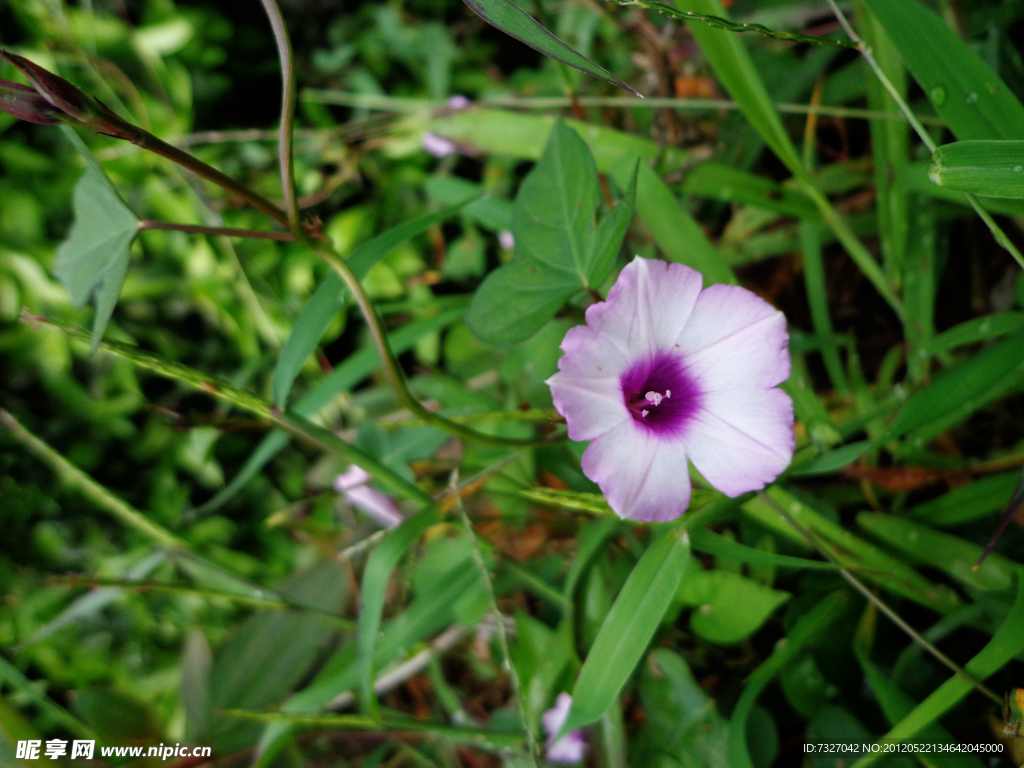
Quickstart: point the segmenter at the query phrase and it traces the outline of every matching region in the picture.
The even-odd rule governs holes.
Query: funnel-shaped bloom
[[[547,735],[547,742],[545,750],[545,758],[547,762],[557,764],[577,764],[583,760],[586,750],[586,745],[582,732],[578,729],[574,729],[560,739],[555,739],[564,724],[571,706],[572,698],[570,694],[563,692],[557,697],[555,706],[545,712],[542,716],[542,723]]]
[[[789,376],[790,362],[785,316],[748,290],[737,286],[714,285],[702,291],[702,276],[684,265],[636,257],[622,272],[605,300],[586,309],[586,325],[570,328],[563,341],[558,373],[548,380],[556,409],[566,418],[570,439],[591,442],[582,459],[583,472],[600,486],[613,510],[622,517],[642,521],[666,521],[680,516],[688,506],[691,490],[687,462],[688,458],[709,483],[731,497],[766,486],[791,462],[794,446],[792,401],[777,386]]]
[[[371,476],[363,469],[353,463],[347,471],[337,476],[334,482],[334,490],[343,495],[350,505],[361,510],[382,526],[388,528],[395,527],[403,521],[403,517],[392,500],[370,484]]]

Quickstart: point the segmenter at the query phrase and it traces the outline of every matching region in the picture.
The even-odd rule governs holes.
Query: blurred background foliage
[[[854,118],[841,109],[894,113],[855,52],[742,37],[775,103],[823,106],[822,115],[783,114],[813,179],[882,262],[894,286],[924,281],[913,330],[906,329],[829,234],[751,124],[735,109],[698,100],[728,98],[686,27],[646,11],[587,1],[536,0],[528,9],[566,41],[647,95],[679,99],[674,108],[620,108],[613,87],[559,66],[484,23],[457,0],[361,3],[291,0],[282,6],[293,38],[301,87],[296,172],[300,192],[343,256],[393,225],[486,192],[453,217],[392,251],[365,281],[390,329],[407,331],[401,357],[416,393],[456,414],[513,413],[490,427],[508,436],[530,434],[529,415],[552,407],[547,387],[565,330],[582,320],[583,296],[523,344],[501,349],[476,340],[460,318],[481,278],[512,255],[503,241],[518,184],[542,151],[553,113],[609,130],[583,134],[615,190],[623,186],[613,163],[627,145],[655,164],[672,197],[640,208],[621,254],[662,255],[675,204],[692,213],[723,263],[789,317],[800,447],[818,451],[881,434],[898,406],[943,368],[968,378],[977,353],[1024,326],[1020,271],[964,203],[929,186],[926,153],[898,121]],[[471,739],[444,726],[515,730],[517,715],[469,539],[456,521],[432,528],[390,583],[376,666],[383,670],[432,646],[431,660],[381,696],[386,707],[421,723],[385,732],[312,727],[277,734],[220,710],[315,711],[351,688],[362,548],[378,526],[331,489],[344,462],[293,441],[238,487],[230,486],[267,432],[266,423],[215,398],[49,329],[18,321],[22,311],[88,327],[92,309],[77,310],[52,274],[55,249],[70,227],[72,190],[83,165],[60,131],[0,118],[0,404],[69,463],[188,544],[198,558],[164,550],[65,482],[11,430],[0,430],[0,682],[0,763],[13,765],[17,739],[95,735],[111,744],[211,743],[218,764],[409,765],[519,765],[497,736]],[[588,733],[590,766],[725,766],[730,730],[744,729],[756,768],[802,764],[804,737],[876,738],[950,675],[931,655],[851,592],[828,613],[753,706],[741,702],[746,680],[824,596],[843,587],[838,575],[702,554],[692,559],[654,643],[614,709]],[[874,449],[856,464],[791,478],[775,498],[863,573],[908,622],[961,664],[976,653],[1008,614],[1024,537],[1013,523],[983,570],[971,571],[1024,464],[1024,372],[1015,364],[951,423],[932,414],[895,457]],[[389,426],[400,405],[371,356],[317,418],[431,493],[443,492],[455,467],[464,479],[491,470],[467,500],[508,626],[527,716],[534,722],[566,690],[650,534],[605,516],[579,466],[580,445],[517,452],[458,442],[433,428]],[[280,198],[273,130],[279,111],[279,72],[273,38],[258,4],[159,0],[6,0],[0,4],[0,43],[66,77],[120,113],[274,199]],[[315,255],[295,244],[148,231],[139,237],[107,338],[128,342],[271,399],[273,367],[293,324],[327,271]],[[262,217],[165,161],[105,137],[85,136],[126,201],[142,218],[259,229]],[[944,0],[934,7],[1018,96],[1024,95],[1024,3]],[[719,534],[763,552],[809,556],[806,542],[755,499],[716,522]],[[369,345],[358,314],[340,315],[299,374],[300,398]],[[777,0],[737,0],[729,10],[738,19],[820,34],[836,29],[826,6]],[[930,738],[1005,743],[998,707],[974,693],[933,726]],[[1024,683],[1020,654],[987,683],[998,695]],[[922,91],[911,82],[908,98],[938,139],[944,131]],[[460,151],[437,159],[421,149],[426,130],[448,136]],[[1010,238],[1024,243],[1015,207],[992,205]],[[902,131],[881,172],[871,161],[894,124]],[[901,185],[879,209],[876,183],[895,167]],[[1011,765],[1006,756],[949,758],[944,764]],[[824,283],[808,285],[808,253],[824,265]],[[491,106],[462,111],[445,106],[457,94]],[[530,99],[564,99],[571,92],[580,104],[541,108]],[[814,766],[842,764],[832,756],[810,758]]]

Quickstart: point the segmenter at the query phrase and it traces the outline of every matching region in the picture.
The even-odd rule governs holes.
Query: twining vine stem
[[[276,0],[261,0],[270,22],[278,50],[282,77],[282,103],[279,130],[279,161],[282,187],[288,219],[288,226],[294,233],[300,229],[300,215],[294,175],[293,144],[293,130],[297,96],[293,54],[290,38],[279,7]]]

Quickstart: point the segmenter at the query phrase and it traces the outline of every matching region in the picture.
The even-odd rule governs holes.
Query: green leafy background
[[[1024,544],[1019,511],[983,567],[974,567],[1016,488],[1024,456],[1024,287],[1018,267],[961,195],[971,191],[1020,248],[1024,7],[987,0],[863,0],[847,9],[875,58],[940,148],[933,158],[854,49],[798,44],[671,19],[642,8],[539,0],[517,13],[500,1],[478,4],[482,15],[597,78],[540,55],[453,0],[407,0],[391,3],[284,3],[301,86],[296,139],[297,187],[328,238],[363,279],[416,395],[451,418],[492,434],[516,439],[557,430],[545,381],[556,369],[561,339],[634,254],[689,264],[711,282],[743,284],[787,313],[798,448],[792,468],[764,494],[731,500],[698,483],[689,513],[672,526],[639,526],[618,520],[580,468],[581,444],[512,449],[459,440],[407,416],[386,378],[358,311],[317,256],[298,244],[137,229],[138,218],[266,230],[264,217],[168,162],[112,138],[24,124],[0,112],[0,767],[14,765],[18,740],[94,738],[104,745],[205,744],[226,764],[376,766],[528,766],[527,730],[544,750],[540,719],[562,691],[576,694],[570,724],[584,728],[590,767],[850,765],[859,756],[804,755],[804,740],[901,738],[1002,746],[1002,753],[921,759],[922,765],[1005,766],[1024,763],[1024,746],[1003,732],[1001,706],[938,661],[935,648],[1000,697],[1024,683]],[[259,5],[162,0],[10,0],[0,5],[0,44],[63,76],[131,120],[276,200],[279,75],[273,40]],[[779,0],[680,0],[676,9],[810,35],[843,35],[823,5]],[[331,489],[349,461],[348,445],[379,466],[408,521],[388,535]],[[457,468],[473,537],[450,502],[424,508],[423,500],[443,493]],[[453,142],[458,152],[438,159],[422,150],[427,132]],[[869,604],[847,575],[883,601],[917,638]],[[513,670],[507,669],[491,599],[501,611]],[[320,435],[318,446],[291,439],[289,423]],[[526,11],[564,43],[553,44],[521,15]],[[614,85],[617,79],[647,96],[642,103]],[[477,103],[467,110],[446,101],[458,93]]]

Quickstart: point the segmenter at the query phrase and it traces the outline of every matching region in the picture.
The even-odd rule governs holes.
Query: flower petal
[[[587,477],[597,482],[613,510],[621,517],[639,521],[652,522],[672,520],[683,514],[689,504],[691,488],[683,440],[662,440],[642,429],[631,418],[591,443],[582,457],[582,468]]]
[[[559,360],[559,371],[547,381],[551,389],[553,402],[559,413],[566,418],[570,438],[574,440],[591,440],[603,434],[629,418],[619,378],[630,362],[614,348],[602,344],[600,339],[589,326],[577,326],[568,331],[561,346],[565,353]]]
[[[747,290],[737,286],[713,285],[702,292],[685,328],[676,341],[687,365],[688,372],[693,376],[702,392],[733,389],[772,387],[789,378],[790,360],[785,316],[766,302]]]
[[[600,336],[612,343],[625,355],[632,358],[670,349],[682,332],[698,299],[702,284],[701,273],[680,264],[636,257],[622,271],[609,293],[606,301],[593,305],[586,310],[586,324]]]
[[[791,463],[794,447],[792,401],[783,391],[776,389],[749,389],[706,393],[702,402],[702,407],[694,417],[685,439],[687,455],[704,478],[717,489],[732,497],[751,490],[759,490],[778,476]]]

